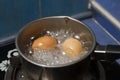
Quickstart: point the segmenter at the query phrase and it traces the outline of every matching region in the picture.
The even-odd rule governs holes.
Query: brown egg
[[[69,56],[71,57],[78,56],[80,55],[83,49],[82,50],[82,45],[80,41],[76,39],[72,38],[69,38],[67,39],[63,42],[62,47],[63,51]]]
[[[32,45],[32,49],[36,48],[43,49],[48,49],[56,47],[57,43],[57,41],[54,37],[48,36],[42,36],[44,37],[40,37],[34,41]]]

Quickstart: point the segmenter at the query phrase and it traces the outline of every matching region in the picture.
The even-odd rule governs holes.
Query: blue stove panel
[[[99,10],[95,9],[97,8],[92,8],[93,13],[94,13],[93,17],[99,22],[101,26],[103,26],[105,30],[107,30],[118,42],[120,46],[120,34],[119,36],[120,32],[120,28],[119,30],[115,25],[110,22],[110,20],[109,20],[104,16],[106,15],[102,15]],[[102,7],[109,13],[120,23],[120,0],[96,0],[97,3]]]
[[[97,42],[101,45],[109,45],[107,44],[117,45],[120,43],[118,42],[113,38],[112,38],[110,34],[107,33],[107,31],[105,31],[104,27],[99,25],[100,24],[95,22],[97,21],[93,18],[91,19],[87,19],[82,21],[89,26],[93,31],[95,35]]]

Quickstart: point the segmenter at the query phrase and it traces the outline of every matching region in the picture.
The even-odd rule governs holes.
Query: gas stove
[[[95,34],[96,39],[98,44],[103,46],[108,45],[120,45],[120,36],[118,35],[116,37],[116,34],[119,34],[119,29],[116,29],[112,23],[103,15],[105,14],[100,14],[102,13],[95,9],[94,3],[93,6],[91,10],[89,11],[83,12],[85,13],[80,13],[76,15],[72,15],[71,17],[75,18],[81,21],[86,24],[92,29]],[[82,74],[82,78],[79,72],[81,71],[77,71],[77,78],[79,75],[79,78],[75,80],[120,80],[120,57],[116,58],[118,59],[113,60],[111,59],[115,56],[120,56],[120,54],[114,55],[114,53],[112,52],[110,53],[109,58],[107,56],[106,59],[102,55],[101,57],[101,53],[103,55],[104,52],[98,53],[99,57],[98,56],[96,60],[93,55],[92,57],[91,55],[91,62],[89,66],[85,72],[86,73]],[[22,69],[22,66],[18,58],[19,54],[15,46],[15,36],[13,36],[11,40],[7,41],[7,43],[3,42],[4,43],[0,44],[0,80],[32,80],[28,78],[27,77],[25,73]],[[109,29],[105,26],[110,26]],[[100,0],[95,0],[98,1],[100,4]],[[105,6],[104,4],[101,6]],[[109,30],[112,29],[114,30]],[[71,79],[73,80],[72,77]],[[102,3],[102,0],[101,1]],[[114,31],[116,32],[113,32]]]
[[[118,63],[115,61],[106,60],[104,59],[105,60],[99,59],[94,59],[92,55],[91,57],[91,61],[89,65],[90,66],[88,66],[82,71],[81,69],[77,69],[77,70],[72,72],[71,76],[76,76],[78,78],[75,80],[119,80],[120,78],[119,76],[120,72],[120,67],[119,63]],[[0,50],[2,54],[0,56],[1,56],[0,71],[0,79],[3,80],[33,80],[29,78],[28,77],[25,72],[22,68],[21,62],[20,62],[19,58],[19,54],[16,48],[15,47],[15,43],[13,42],[11,43],[0,47]],[[73,78],[72,77],[68,80],[73,80]],[[66,72],[64,75],[67,74]],[[71,75],[66,75],[69,76]],[[113,56],[112,54],[111,56]],[[64,77],[63,78],[64,80]]]
[[[106,76],[105,71],[102,65],[99,61],[91,60],[90,64],[89,62],[88,64],[89,60],[87,63],[88,63],[86,67],[86,63],[83,64],[81,68],[81,66],[74,67],[77,69],[73,70],[71,68],[71,71],[65,71],[67,69],[64,69],[64,72],[63,74],[61,70],[58,70],[57,70],[57,76],[54,71],[55,78],[54,76],[54,80],[62,80],[60,79],[64,80],[68,80],[66,79],[73,80],[106,80]],[[11,64],[8,68],[7,72],[6,72],[4,80],[33,80],[30,76],[26,75],[26,72],[25,72],[21,63],[19,57],[12,57],[10,60]],[[58,72],[58,71],[59,71],[59,75]],[[62,77],[57,77],[60,76]],[[40,78],[39,80],[41,80]]]
[[[0,47],[1,52],[5,54],[1,55],[3,59],[2,58],[3,62],[2,60],[0,68],[1,69],[0,74],[1,74],[0,79],[3,80],[33,80],[29,78],[28,79],[28,75],[27,77],[23,69],[22,70],[22,66],[19,59],[18,54],[19,54],[16,48],[15,49],[15,45],[16,44],[13,43],[9,44],[5,46]],[[78,75],[76,76],[80,78],[76,80],[106,80],[106,76],[104,67],[103,66],[100,61],[95,60],[91,60],[91,61],[90,65],[85,68],[85,70],[82,70],[84,71],[78,69],[75,71],[73,71],[73,75],[71,72],[71,76],[75,76]],[[69,78],[71,79],[69,80],[73,80],[73,78]],[[70,77],[70,75],[66,75],[68,76]],[[66,74],[65,72],[64,76]],[[87,74],[87,78],[86,76]]]

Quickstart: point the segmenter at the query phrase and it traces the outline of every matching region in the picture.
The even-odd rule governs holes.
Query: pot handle
[[[120,57],[120,45],[106,45],[108,46],[97,45],[94,51],[94,55],[93,53],[95,59],[100,60],[114,61],[115,59],[119,59]]]

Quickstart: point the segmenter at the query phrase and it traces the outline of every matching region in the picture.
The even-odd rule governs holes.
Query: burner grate
[[[66,80],[65,76],[67,76],[68,76],[69,80],[74,80],[72,79],[77,80],[105,80],[105,72],[103,67],[100,62],[92,60],[89,66],[90,67],[86,67],[89,69],[84,69],[82,72],[80,68],[80,70],[72,71],[70,76],[69,72],[70,71],[65,72],[67,71],[64,72],[66,73],[62,74],[61,78],[62,80]],[[27,73],[23,70],[22,65],[19,64],[21,64],[19,58],[17,57],[12,57],[11,60],[11,65],[9,67],[4,80],[9,80],[7,79],[12,80],[31,80],[33,79],[29,79],[31,78],[25,74]],[[55,80],[59,80],[61,79],[58,79],[56,76]],[[69,74],[69,75],[65,75],[68,74]]]

